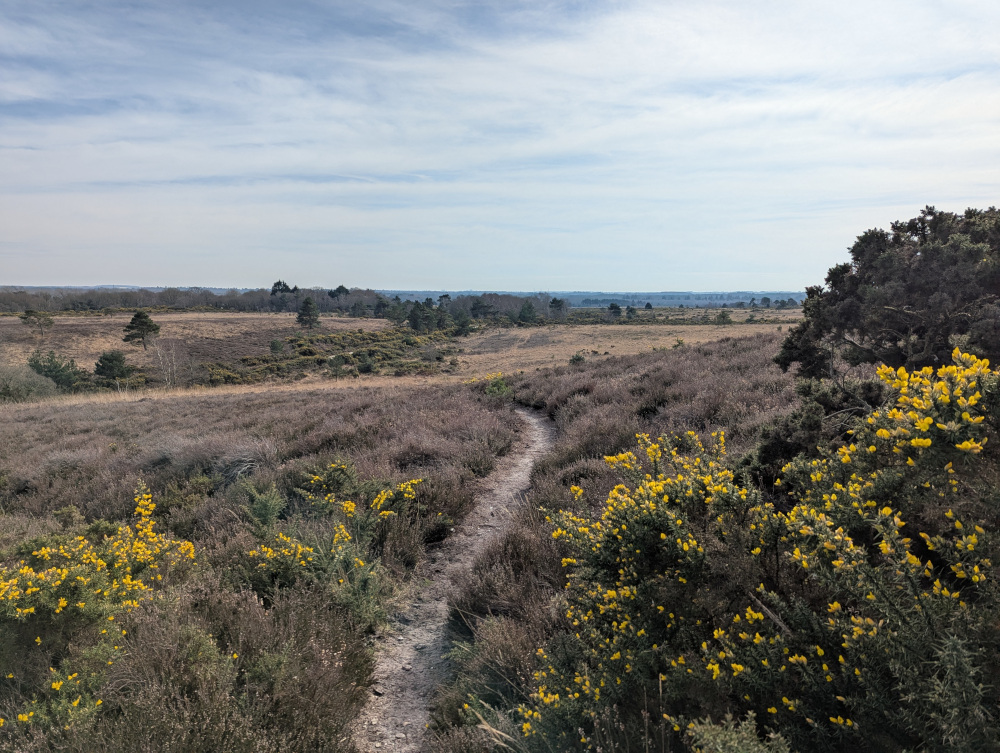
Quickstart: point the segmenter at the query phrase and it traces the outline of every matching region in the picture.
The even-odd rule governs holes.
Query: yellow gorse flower
[[[152,516],[155,506],[148,491],[142,484],[136,492],[135,522],[131,525],[120,526],[115,534],[96,543],[80,534],[66,544],[42,547],[32,552],[33,561],[21,560],[15,569],[0,567],[0,610],[8,617],[23,619],[42,613],[60,615],[73,603],[78,611],[85,609],[89,603],[95,614],[102,611],[107,617],[120,610],[129,611],[151,595],[154,588],[173,567],[195,561],[195,551],[192,542],[173,539],[156,531]]]
[[[902,630],[900,602],[943,623],[967,609],[966,601],[996,570],[982,552],[987,532],[972,520],[949,509],[946,525],[930,528],[929,513],[917,516],[908,498],[885,500],[886,493],[908,482],[932,498],[956,495],[963,471],[988,444],[981,395],[995,378],[986,361],[955,350],[954,365],[911,372],[881,368],[878,375],[897,392],[894,406],[873,412],[844,445],[788,464],[776,489],[787,493],[787,504],[776,507],[750,488],[743,488],[722,463],[725,436],[718,432],[708,448],[694,432],[672,438],[637,435],[637,447],[604,458],[626,481],[612,489],[598,514],[573,509],[547,513],[554,539],[565,552],[566,581],[561,609],[579,652],[571,666],[538,649],[534,694],[519,710],[531,734],[542,734],[547,716],[595,718],[611,703],[626,703],[628,690],[601,704],[617,688],[636,688],[629,676],[637,666],[662,683],[678,681],[673,690],[687,686],[694,669],[732,698],[768,686],[783,689],[762,701],[769,713],[793,715],[810,727],[856,728],[846,705],[834,715],[818,715],[800,688],[824,688],[839,703],[870,676],[866,665]],[[816,633],[801,635],[782,621],[786,596],[768,593],[763,583],[728,615],[718,608],[703,578],[719,573],[706,565],[721,548],[749,568],[762,568],[824,595],[815,614]],[[698,637],[682,655],[667,642],[672,634]],[[697,612],[697,600],[707,596],[713,611]],[[569,489],[574,503],[583,499],[583,488]]]

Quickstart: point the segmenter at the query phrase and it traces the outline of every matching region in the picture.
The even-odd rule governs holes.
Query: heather
[[[854,418],[810,456],[801,455],[784,464],[777,482],[763,485],[744,469],[761,428],[789,418],[789,393],[748,390],[746,384],[712,395],[721,355],[736,375],[738,358],[767,360],[777,349],[773,341],[722,343],[701,350],[702,370],[688,369],[685,400],[663,399],[653,409],[636,373],[649,373],[657,356],[619,360],[618,376],[593,377],[610,363],[513,380],[517,397],[548,411],[562,427],[560,443],[536,472],[535,494],[523,513],[524,525],[476,563],[482,578],[515,571],[532,606],[470,581],[455,599],[458,674],[442,693],[436,749],[597,750],[991,750],[995,744],[997,614],[994,561],[997,379],[986,362],[956,349],[950,366],[878,371],[886,400]],[[730,433],[723,429],[726,416],[743,416]],[[771,365],[750,372],[763,384]],[[724,407],[711,411],[713,395]]]
[[[9,750],[354,750],[348,727],[367,696],[373,663],[370,641],[405,589],[426,548],[444,537],[470,507],[477,481],[515,443],[518,425],[508,405],[461,387],[158,395],[139,400],[58,402],[4,407],[1,468],[3,637],[0,646],[4,675],[0,680],[0,745]]]

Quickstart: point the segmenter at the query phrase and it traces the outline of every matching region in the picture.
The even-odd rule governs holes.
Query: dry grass
[[[802,318],[799,311],[782,311],[768,316],[782,323],[713,325],[633,324],[623,325],[548,325],[543,327],[492,329],[476,333],[460,341],[463,351],[459,356],[462,374],[508,373],[516,371],[566,365],[574,354],[580,353],[588,360],[600,360],[613,356],[635,355],[657,349],[672,348],[680,338],[687,345],[698,345],[726,338],[776,333],[781,326],[782,332]]]
[[[176,312],[172,313],[154,313],[151,318],[162,327],[158,338],[162,347],[174,349],[181,360],[196,364],[206,361],[232,361],[242,357],[268,354],[271,340],[286,338],[302,330],[291,313]],[[115,349],[125,350],[130,362],[145,368],[156,366],[155,352],[122,342],[122,330],[131,318],[129,313],[111,316],[81,315],[55,316],[53,327],[41,338],[36,331],[25,326],[14,316],[0,316],[0,362],[23,363],[34,349],[53,350],[62,357],[73,358],[80,367],[90,370],[102,352]],[[322,315],[320,331],[373,330],[389,326],[385,320],[340,318]]]
[[[779,334],[772,332],[743,337],[730,338],[664,351],[607,358],[542,372],[526,371],[511,380],[519,400],[550,413],[561,427],[560,445],[574,444],[578,456],[597,458],[631,445],[637,430],[651,434],[690,429],[701,432],[722,428],[727,429],[732,451],[748,450],[761,426],[785,413],[795,400],[792,375],[783,373],[771,360],[780,343]]]
[[[316,374],[308,374],[303,378],[296,381],[254,383],[254,384],[208,386],[196,385],[189,387],[126,389],[115,391],[57,394],[44,400],[45,404],[62,406],[109,405],[150,401],[185,399],[201,396],[248,395],[353,391],[360,389],[403,389],[451,384],[459,380],[455,376],[442,374],[396,376],[378,375],[335,380]],[[0,417],[16,413],[24,404],[0,403]]]
[[[61,357],[74,359],[80,367],[90,371],[101,353],[113,349],[125,350],[129,362],[142,368],[156,380],[163,376],[164,367],[174,372],[173,382],[203,381],[200,363],[237,363],[240,358],[270,355],[270,341],[283,339],[300,331],[292,313],[264,314],[212,312],[178,312],[152,315],[162,329],[155,346],[147,350],[122,343],[121,332],[129,317],[126,313],[113,316],[56,315],[54,326],[43,338],[12,316],[0,316],[0,363],[24,363],[33,349],[53,350]],[[680,340],[692,346],[729,337],[773,333],[800,320],[800,311],[774,311],[767,314],[768,323],[744,323],[750,312],[731,310],[733,325],[642,323],[620,324],[555,324],[528,328],[488,327],[456,340],[459,365],[446,368],[447,373],[433,377],[393,377],[367,374],[358,381],[378,387],[399,382],[404,385],[455,382],[498,371],[506,373],[565,365],[576,353],[591,361],[673,347]],[[378,330],[391,326],[384,320],[323,317],[321,331]],[[670,316],[714,316],[717,311],[672,310]],[[331,384],[315,375],[306,378],[304,389]],[[357,387],[357,381],[342,378],[332,387]],[[129,396],[73,399],[134,399]],[[298,385],[280,389],[303,389]]]

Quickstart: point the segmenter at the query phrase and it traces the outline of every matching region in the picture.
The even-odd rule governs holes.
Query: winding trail
[[[526,425],[526,431],[514,451],[499,461],[492,473],[482,480],[474,508],[439,549],[431,553],[416,575],[416,580],[423,579],[425,584],[417,593],[414,601],[395,617],[395,624],[379,639],[384,643],[378,654],[374,676],[373,697],[360,714],[354,729],[354,737],[359,749],[368,753],[421,753],[429,714],[429,705],[435,688],[446,679],[446,625],[448,617],[447,597],[453,590],[456,576],[469,569],[483,546],[508,525],[517,499],[530,488],[530,474],[535,461],[550,448],[555,432],[554,426],[546,419],[524,409],[516,409]]]

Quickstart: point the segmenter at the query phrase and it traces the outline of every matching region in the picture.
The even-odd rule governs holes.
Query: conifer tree
[[[147,341],[159,333],[161,326],[155,323],[145,311],[137,311],[131,320],[124,328],[124,333],[123,341],[134,344],[140,341],[145,351],[147,348]]]
[[[318,307],[311,297],[306,297],[302,303],[296,318],[297,323],[301,326],[311,329],[319,326],[319,311]]]

